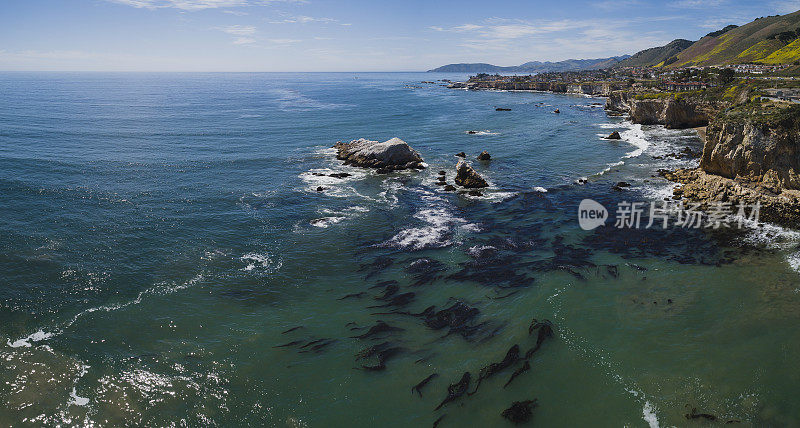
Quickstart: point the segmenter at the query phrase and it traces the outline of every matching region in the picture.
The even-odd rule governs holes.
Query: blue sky
[[[763,16],[800,11],[800,0],[678,0],[656,1],[637,0],[553,1],[489,0],[436,1],[324,0],[2,0],[0,7],[0,70],[197,71],[405,71],[424,70],[452,62],[487,62],[499,65],[517,65],[530,60],[560,60],[572,58],[597,58],[631,53],[679,38],[695,39],[731,23],[742,24]]]

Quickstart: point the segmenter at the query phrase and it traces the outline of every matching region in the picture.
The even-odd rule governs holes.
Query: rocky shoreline
[[[696,129],[704,144],[700,165],[697,169],[681,169],[674,171],[659,171],[660,176],[677,184],[674,190],[674,199],[682,199],[705,207],[718,202],[752,205],[760,203],[762,220],[785,226],[797,227],[800,222],[800,106],[778,106],[779,113],[769,115],[759,103],[753,101],[750,93],[746,91],[731,99],[713,100],[696,93],[646,93],[611,83],[513,82],[495,81],[470,81],[449,84],[449,88],[477,90],[522,90],[606,97],[605,109],[609,115],[626,116],[632,123],[644,125],[661,125],[668,129]]]
[[[682,129],[695,128],[703,142],[703,150],[699,167],[694,169],[681,169],[673,171],[659,171],[660,176],[679,185],[673,190],[674,198],[698,204],[705,210],[712,204],[728,203],[732,206],[760,204],[760,220],[796,228],[800,221],[800,118],[800,110],[791,106],[783,111],[780,120],[764,120],[762,111],[755,115],[730,114],[738,109],[735,102],[711,102],[701,99],[667,97],[662,99],[640,99],[625,93],[614,93],[607,100],[607,110],[629,115],[631,122],[639,124],[662,125],[669,129]]]

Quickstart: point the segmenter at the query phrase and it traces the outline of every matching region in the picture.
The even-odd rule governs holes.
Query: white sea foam
[[[340,211],[324,208],[317,211],[321,216],[310,221],[309,224],[315,227],[322,228],[326,228],[344,221],[358,216],[362,214],[370,211],[369,208],[361,206],[352,206]]]
[[[442,248],[452,245],[454,236],[459,232],[474,232],[480,230],[479,226],[470,223],[454,215],[446,205],[446,199],[440,197],[431,192],[421,191],[421,200],[429,202],[428,207],[417,211],[413,217],[424,224],[420,226],[409,227],[402,230],[393,237],[380,245],[413,250],[419,250],[431,248]]]
[[[90,402],[89,398],[83,397],[78,396],[76,387],[73,388],[70,394],[70,401],[68,402],[68,406],[74,405],[79,406],[85,406]],[[73,382],[75,383],[79,382],[81,378],[87,374],[90,366],[86,365],[83,365],[77,379]]]
[[[77,395],[76,387],[75,389],[74,386],[70,394],[71,399],[67,405],[86,406],[89,402],[89,398],[81,397]]]
[[[604,175],[612,170],[617,167],[624,165],[626,163],[623,161],[620,161],[616,162],[607,164],[607,167],[602,170],[593,176],[595,176],[595,177]]]
[[[787,261],[790,267],[795,271],[799,273],[800,273],[800,252],[796,252],[787,256]]]
[[[322,228],[327,228],[332,225],[345,221],[346,217],[336,216],[331,216],[329,217],[324,217],[311,220],[309,224],[315,227]]]
[[[475,246],[471,247],[466,251],[469,255],[475,258],[479,258],[487,254],[490,254],[498,250],[496,247],[487,245],[482,246]]]
[[[768,248],[786,252],[785,259],[789,267],[796,272],[800,273],[800,253],[794,250],[800,246],[800,231],[784,228],[775,224],[763,223],[759,224],[754,221],[735,217],[733,221],[738,227],[738,221],[741,221],[743,226],[747,228],[748,232],[745,241],[756,244],[764,245]]]
[[[449,238],[452,233],[451,228],[459,219],[454,218],[447,210],[440,208],[429,208],[418,211],[413,217],[426,223],[425,226],[417,227],[413,227],[402,230],[396,235],[385,243],[386,245],[415,250],[419,250],[427,248],[439,248],[448,246],[452,243]]]
[[[141,292],[132,300],[120,303],[89,308],[78,313],[60,326],[55,328],[51,331],[40,330],[24,338],[14,341],[8,340],[7,345],[13,348],[24,347],[32,347],[31,342],[37,342],[44,341],[61,334],[68,328],[75,324],[81,318],[95,312],[111,312],[132,306],[140,304],[146,296],[167,295],[192,287],[204,279],[203,273],[196,275],[186,282],[179,284],[167,284],[163,283]]]
[[[642,128],[642,125],[634,124],[627,130],[620,133],[622,140],[636,147],[636,150],[633,151],[624,156],[624,158],[634,158],[642,155],[647,148],[650,147],[650,143],[647,138],[647,136]]]
[[[659,424],[655,410],[652,404],[648,400],[643,407],[643,418],[648,424],[650,428],[659,428]]]
[[[499,135],[499,133],[488,130],[484,130],[482,131],[478,131],[470,134],[469,132],[466,132],[470,135],[476,135],[480,136],[491,135]]]
[[[31,342],[38,342],[49,339],[53,336],[53,333],[46,332],[42,330],[40,330],[24,338],[16,340],[12,343],[9,339],[7,345],[13,348],[28,347],[32,346]]]
[[[279,261],[275,264],[268,254],[249,253],[240,257],[240,260],[247,265],[241,270],[249,272],[256,270],[263,272],[272,272],[281,268],[282,263]]]

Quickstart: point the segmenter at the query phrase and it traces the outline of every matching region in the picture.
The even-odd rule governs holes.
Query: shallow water
[[[651,176],[657,168],[692,165],[697,161],[652,159],[700,143],[692,132],[636,126],[606,116],[594,98],[536,93],[466,92],[418,82],[463,76],[420,74],[30,74],[0,74],[0,288],[0,425],[68,424],[338,426],[431,424],[443,414],[442,426],[503,424],[500,413],[514,401],[539,399],[531,422],[542,425],[661,426],[685,425],[691,408],[746,425],[800,425],[799,372],[793,366],[800,353],[797,234],[767,225],[733,235],[698,231],[621,231],[608,227],[585,233],[577,226],[576,207],[583,198],[593,198],[610,208],[620,201],[662,199],[671,186]],[[329,146],[338,141],[364,137],[382,141],[397,135],[419,150],[430,168],[384,176],[340,165]],[[518,364],[482,382],[479,392],[434,410],[466,370],[476,379],[482,367],[501,360],[514,343],[527,352],[537,341],[528,331],[532,318],[551,320],[555,332],[530,359],[531,369],[503,388]],[[473,156],[488,149],[493,161],[472,163],[492,185],[482,198],[446,193],[434,184],[441,169],[451,181],[458,151]],[[419,313],[433,304],[439,311],[460,302],[479,311],[464,330],[433,329]],[[379,372],[361,369],[379,363],[375,358],[356,359],[360,350],[385,342],[400,349]],[[358,339],[380,320],[399,330]],[[434,372],[439,374],[416,396],[410,388]],[[601,140],[614,129],[622,131],[623,142]],[[633,185],[622,193],[610,189],[619,180]],[[313,175],[350,172],[344,180]]]

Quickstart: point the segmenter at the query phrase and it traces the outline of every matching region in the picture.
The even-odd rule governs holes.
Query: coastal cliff
[[[632,93],[625,91],[616,91],[609,94],[606,104],[606,110],[619,114],[628,114],[630,119],[633,123],[647,125],[662,125],[670,129],[681,129],[701,127],[709,124],[711,118],[721,107],[715,103],[668,94],[654,97]]]
[[[606,109],[613,114],[626,114],[633,123],[648,125],[662,125],[673,130],[706,126],[703,154],[698,168],[673,171],[660,171],[662,176],[681,185],[674,190],[675,199],[684,199],[705,207],[718,202],[753,205],[757,202],[761,204],[762,219],[779,224],[796,226],[800,220],[800,106],[781,104],[762,104],[758,98],[749,99],[750,92],[746,90],[731,99],[710,99],[702,94],[644,94],[628,91],[616,91],[608,95]]]
[[[752,110],[722,113],[709,125],[699,168],[673,171],[660,171],[663,177],[683,185],[675,189],[676,198],[682,198],[706,206],[715,202],[752,205],[761,203],[761,220],[794,227],[800,224],[800,141],[800,106],[793,106],[771,113],[757,108],[759,115],[754,115]]]
[[[792,107],[775,121],[741,120],[734,118],[722,118],[714,122],[709,128],[700,167],[705,172],[731,179],[740,178],[759,183],[774,192],[800,189],[800,113],[800,107]]]

